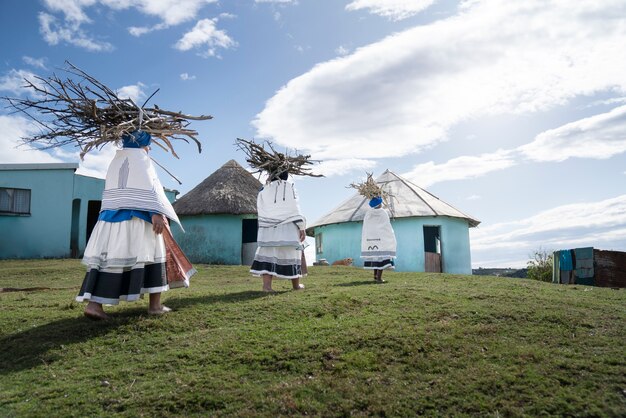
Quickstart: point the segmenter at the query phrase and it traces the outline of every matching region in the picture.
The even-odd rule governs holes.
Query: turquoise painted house
[[[440,272],[462,274],[472,274],[469,229],[478,225],[479,221],[465,214],[409,181],[388,170],[375,180],[391,196],[388,209],[397,242],[396,271],[412,272]],[[368,208],[368,200],[359,194],[355,194],[336,208],[309,226],[306,234],[315,237],[316,260],[325,259],[330,263],[347,258],[353,258],[355,266],[364,266],[360,258],[362,221]]]
[[[88,239],[97,220],[101,205],[101,200],[105,180],[76,174],[78,163],[49,163],[47,164],[0,164],[0,259],[51,258],[81,257]],[[177,191],[166,189],[166,194],[171,202],[176,198]]]
[[[190,191],[175,202],[173,206],[185,230],[185,234],[178,228],[172,228],[176,240],[192,263],[197,263],[233,265],[251,265],[257,246],[257,196],[262,184],[250,173],[234,160],[230,160]]]

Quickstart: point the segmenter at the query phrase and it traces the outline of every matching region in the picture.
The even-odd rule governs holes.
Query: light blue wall
[[[0,215],[0,258],[24,258],[67,257],[70,253],[70,238],[72,210],[74,169],[58,169],[54,170],[4,170],[0,172],[0,187],[31,189],[31,215]]]
[[[0,214],[0,259],[23,258],[56,258],[69,257],[72,229],[73,201],[77,200],[79,204],[78,218],[76,222],[78,226],[78,256],[82,255],[86,246],[88,201],[101,201],[105,180],[75,174],[75,167],[67,168],[74,164],[59,164],[65,168],[0,169],[0,187],[26,189],[31,190],[31,215],[8,215]],[[174,201],[178,191],[165,189],[165,193],[170,201]],[[27,164],[23,166],[37,166]]]
[[[462,274],[471,274],[471,259],[468,222],[464,219],[443,217],[417,217],[413,218],[401,218],[392,220],[392,226],[396,235],[397,245],[396,271],[413,271],[420,272],[425,270],[423,226],[440,226],[441,236],[442,270],[447,273]],[[324,258],[330,263],[345,258],[353,258],[355,266],[364,266],[360,258],[362,222],[348,222],[346,223],[327,225],[314,228],[315,235],[322,233],[322,253],[316,255],[316,259]]]
[[[184,216],[180,217],[185,233],[175,226],[172,228],[175,239],[192,263],[242,265],[242,219],[251,218],[256,218],[256,215],[225,215],[210,215]]]

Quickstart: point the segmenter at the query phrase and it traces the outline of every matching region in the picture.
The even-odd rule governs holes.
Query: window
[[[27,189],[0,188],[0,214],[30,214],[30,206],[31,190]]]
[[[322,235],[321,233],[317,233],[316,235],[315,233],[315,238],[316,254],[320,254],[323,252],[322,241]]]

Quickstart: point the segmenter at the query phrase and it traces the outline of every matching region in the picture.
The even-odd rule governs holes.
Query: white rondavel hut
[[[397,241],[396,271],[439,272],[461,274],[472,274],[470,249],[469,228],[477,226],[480,222],[458,210],[420,187],[390,171],[386,170],[376,181],[390,196],[388,209]],[[357,193],[329,213],[310,225],[307,230],[307,235],[315,237],[316,260],[325,259],[330,262],[352,257],[356,266],[364,265],[360,258],[362,221],[369,206],[369,200]]]

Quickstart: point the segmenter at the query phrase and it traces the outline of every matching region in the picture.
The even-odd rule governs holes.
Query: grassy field
[[[374,284],[369,272],[350,267],[312,267],[303,292],[292,292],[288,282],[276,283],[277,295],[259,293],[261,281],[250,276],[245,267],[199,265],[191,288],[166,292],[163,301],[176,311],[160,318],[146,315],[147,300],[107,308],[113,319],[103,324],[82,317],[83,306],[73,302],[85,272],[78,260],[40,260],[32,261],[0,261],[0,385],[0,417],[47,416],[305,416],[595,416],[626,416],[626,291],[592,287],[556,285],[520,279],[423,273],[385,273],[386,284]]]

